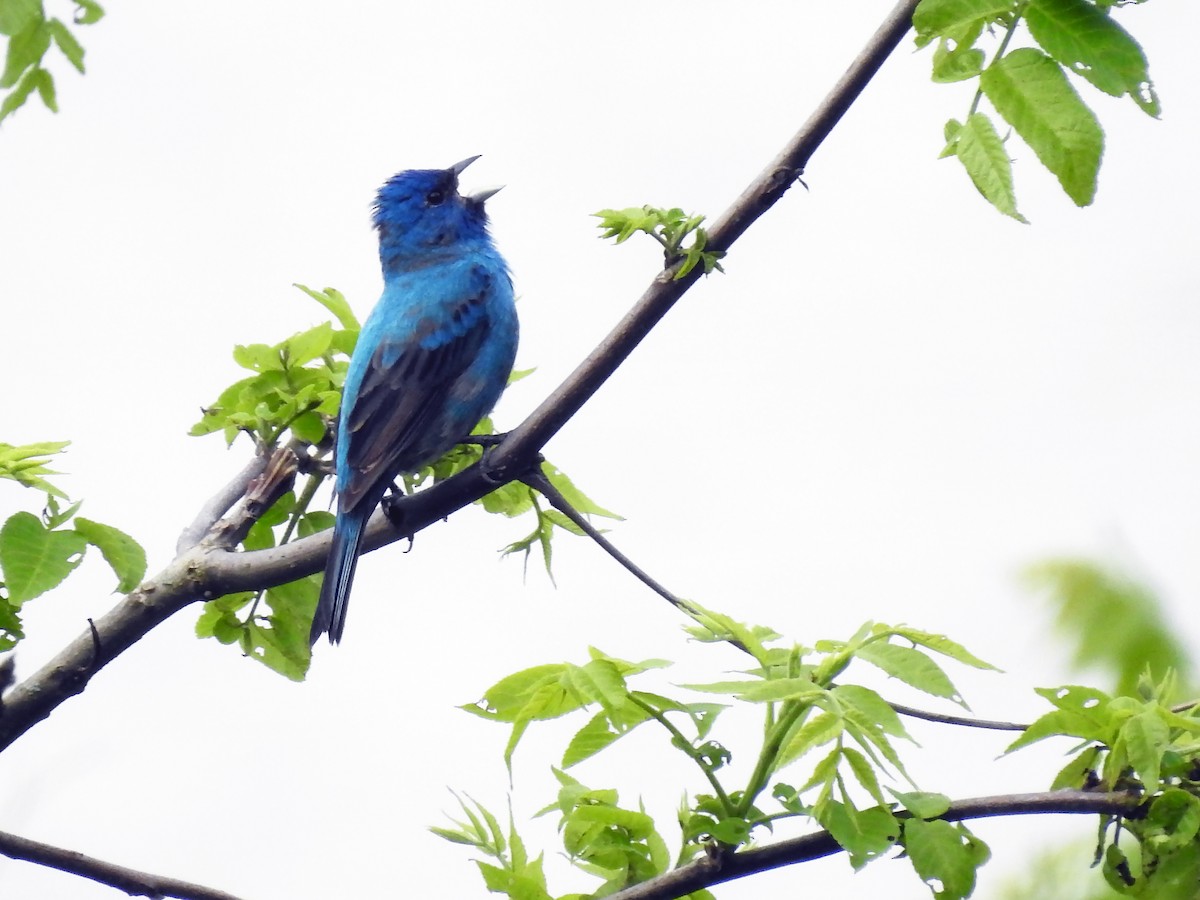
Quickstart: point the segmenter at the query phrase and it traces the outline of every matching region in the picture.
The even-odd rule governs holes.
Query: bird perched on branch
[[[361,330],[345,379],[335,450],[337,517],[320,596],[310,633],[310,644],[327,632],[330,643],[339,643],[343,633],[348,600],[366,522],[395,479],[439,458],[467,436],[499,399],[511,371],[518,343],[518,326],[509,271],[488,233],[484,203],[498,188],[463,197],[458,191],[458,176],[479,157],[472,157],[443,170],[408,170],[393,176],[378,192],[374,211],[384,282],[383,294]]]

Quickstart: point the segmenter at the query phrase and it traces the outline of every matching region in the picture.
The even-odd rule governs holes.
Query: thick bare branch
[[[68,697],[81,692],[96,671],[170,615],[190,603],[241,590],[269,588],[321,570],[331,537],[324,533],[271,549],[237,554],[203,539],[80,635],[50,663],[11,690],[0,718],[0,751],[52,711]],[[532,466],[543,446],[590,398],[699,276],[699,269],[676,281],[672,269],[660,273],[630,312],[571,375],[531,415],[485,456],[483,463],[401,501],[405,526],[402,532],[377,512],[365,536],[368,550],[405,538],[489,493],[499,485],[518,478]],[[906,32],[916,0],[902,0],[823,103],[778,156],[717,221],[709,234],[709,249],[727,250],[793,183],[817,147],[856,98]],[[244,504],[231,516],[242,524],[217,523],[223,534],[236,533],[253,511]],[[210,502],[198,523],[229,499],[233,484]],[[234,480],[242,489],[262,471],[249,468]]]
[[[135,870],[69,850],[0,831],[0,853],[12,858],[31,862],[83,877],[120,890],[131,896],[140,896],[156,898],[177,898],[181,900],[239,900],[235,896],[226,892],[180,880]]]
[[[609,900],[674,900],[696,891],[750,875],[831,855],[843,850],[828,832],[823,831],[736,853],[714,853],[663,875],[611,895]],[[954,802],[941,819],[952,822],[1002,816],[1060,814],[1103,814],[1135,817],[1140,814],[1143,798],[1131,793],[1104,793],[1081,791],[1057,791],[1050,792],[982,797]]]

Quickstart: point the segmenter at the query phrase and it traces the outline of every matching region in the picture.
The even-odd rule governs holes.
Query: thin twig
[[[132,869],[69,850],[0,831],[0,853],[11,858],[28,861],[82,877],[115,888],[135,897],[172,898],[179,900],[240,900],[233,895],[223,891],[169,877],[160,876]]]
[[[750,875],[831,855],[843,849],[827,831],[821,831],[756,848],[729,854],[712,854],[642,883],[610,895],[608,900],[673,900],[693,892]],[[1144,798],[1132,792],[1055,791],[1051,792],[983,797],[954,802],[939,819],[952,822],[1003,816],[1061,814],[1106,814],[1135,818],[1141,815]],[[903,819],[909,816],[902,811],[896,815]]]
[[[996,720],[989,720],[930,712],[888,701],[893,710],[901,715],[942,724],[950,724],[983,729],[1006,731],[1025,731],[1030,725]]]
[[[580,513],[570,503],[539,468],[533,468],[519,479],[524,483],[544,496],[554,508],[563,514],[623,567],[653,591],[676,607],[693,616],[698,616],[699,612],[685,600],[676,595],[651,576],[616,547]]]

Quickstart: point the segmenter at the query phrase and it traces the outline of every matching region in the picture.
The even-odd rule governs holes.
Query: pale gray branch
[[[196,546],[220,518],[225,515],[244,494],[251,481],[263,472],[267,463],[267,457],[259,452],[232,479],[199,510],[195,518],[181,533],[176,546],[176,553],[180,555]]]

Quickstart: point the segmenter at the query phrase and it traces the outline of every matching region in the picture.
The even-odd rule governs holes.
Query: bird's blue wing
[[[469,282],[471,290],[429,305],[428,313],[417,320],[415,330],[402,341],[381,341],[368,363],[352,408],[342,413],[347,416],[345,432],[348,479],[339,489],[341,508],[349,511],[367,496],[373,505],[397,473],[410,470],[429,461],[420,457],[429,450],[422,442],[427,441],[435,420],[444,411],[451,388],[478,353],[490,327],[486,303],[493,276],[481,266],[471,266]]]

